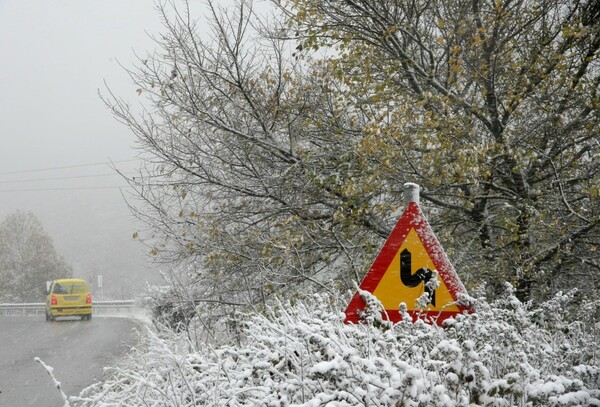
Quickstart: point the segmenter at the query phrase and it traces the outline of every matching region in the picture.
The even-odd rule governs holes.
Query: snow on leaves
[[[510,290],[503,299],[491,304],[476,299],[478,313],[449,319],[440,327],[419,322],[344,325],[339,303],[318,295],[296,303],[277,304],[261,314],[237,315],[244,329],[230,342],[221,346],[196,345],[186,337],[169,334],[159,335],[149,332],[144,340],[147,351],[135,353],[128,368],[115,369],[110,381],[87,388],[76,400],[83,406],[141,405],[220,406],[440,406],[557,406],[600,405],[600,366],[595,344],[599,327],[589,321],[591,313],[580,314],[577,320],[570,320],[573,314],[566,311],[574,296],[565,295],[535,309],[530,309],[516,300]],[[593,309],[599,304],[580,304],[582,311]]]

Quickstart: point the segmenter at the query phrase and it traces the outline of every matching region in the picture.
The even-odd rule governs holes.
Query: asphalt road
[[[63,406],[64,402],[52,379],[42,365],[33,359],[37,357],[53,369],[53,373],[67,396],[79,395],[82,389],[102,379],[104,367],[116,365],[135,343],[136,335],[134,328],[139,326],[136,320],[126,318],[94,317],[91,322],[75,319],[46,322],[43,316],[29,317],[0,316],[0,407],[22,407],[26,406],[45,407],[54,407]]]

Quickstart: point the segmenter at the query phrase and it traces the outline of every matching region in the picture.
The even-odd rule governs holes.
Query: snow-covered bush
[[[115,368],[109,381],[90,387],[72,400],[83,406],[136,406],[149,405],[172,406],[405,406],[600,406],[600,356],[597,349],[600,329],[596,315],[598,304],[577,299],[575,294],[560,295],[532,310],[519,302],[509,287],[505,298],[490,305],[483,299],[474,300],[478,314],[460,316],[446,321],[442,327],[410,322],[344,325],[344,302],[316,295],[301,301],[271,304],[263,314],[238,314],[238,322],[243,320],[239,336],[220,346],[197,347],[183,335],[157,333],[150,329],[144,337],[144,350],[132,352],[129,368]],[[576,300],[579,305],[577,315],[565,312]]]
[[[164,285],[158,286],[148,286],[146,290],[147,298],[145,306],[149,309],[152,321],[158,330],[165,328],[185,335],[197,347],[207,342],[213,343],[217,342],[231,330],[232,325],[228,323],[233,315],[235,310],[244,307],[245,303],[237,301],[233,294],[227,297],[223,295],[214,295],[210,287],[198,282],[199,276],[196,268],[187,264],[183,264],[176,268],[162,273]]]

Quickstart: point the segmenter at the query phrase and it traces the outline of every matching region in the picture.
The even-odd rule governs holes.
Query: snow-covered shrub
[[[87,388],[75,401],[82,406],[152,405],[169,406],[444,406],[600,406],[600,356],[597,351],[600,328],[594,314],[599,304],[579,301],[581,315],[566,314],[575,294],[561,295],[533,310],[519,302],[510,288],[503,299],[490,305],[483,299],[474,300],[477,314],[460,316],[447,320],[441,328],[423,323],[401,322],[394,325],[384,322],[344,325],[344,302],[318,295],[293,303],[273,303],[263,314],[250,313],[237,315],[242,328],[236,340],[220,346],[197,347],[181,335],[161,336],[150,330],[144,338],[146,350],[133,352],[129,369],[115,369],[107,382]]]
[[[174,290],[171,286],[163,290],[156,289],[152,292],[150,307],[152,320],[156,323],[166,326],[178,332],[185,331],[189,325],[195,313],[195,305],[193,301],[181,298],[178,291]]]
[[[213,343],[218,341],[234,327],[230,322],[235,309],[244,307],[244,303],[237,303],[233,297],[213,296],[211,290],[198,282],[199,277],[195,268],[187,264],[183,264],[178,267],[162,274],[165,284],[161,286],[148,286],[146,290],[147,300],[146,307],[150,310],[151,320],[157,329],[167,328],[175,332],[185,334],[189,340],[197,347],[207,342]]]

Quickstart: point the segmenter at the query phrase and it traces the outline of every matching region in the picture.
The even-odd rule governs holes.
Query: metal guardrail
[[[0,315],[14,314],[17,313],[26,314],[30,312],[37,313],[43,312],[45,309],[45,303],[15,303],[13,304],[7,303],[5,304],[0,304]],[[115,300],[111,301],[93,301],[92,308],[94,313],[100,310],[111,309],[130,309],[134,308],[136,304],[136,300]]]

